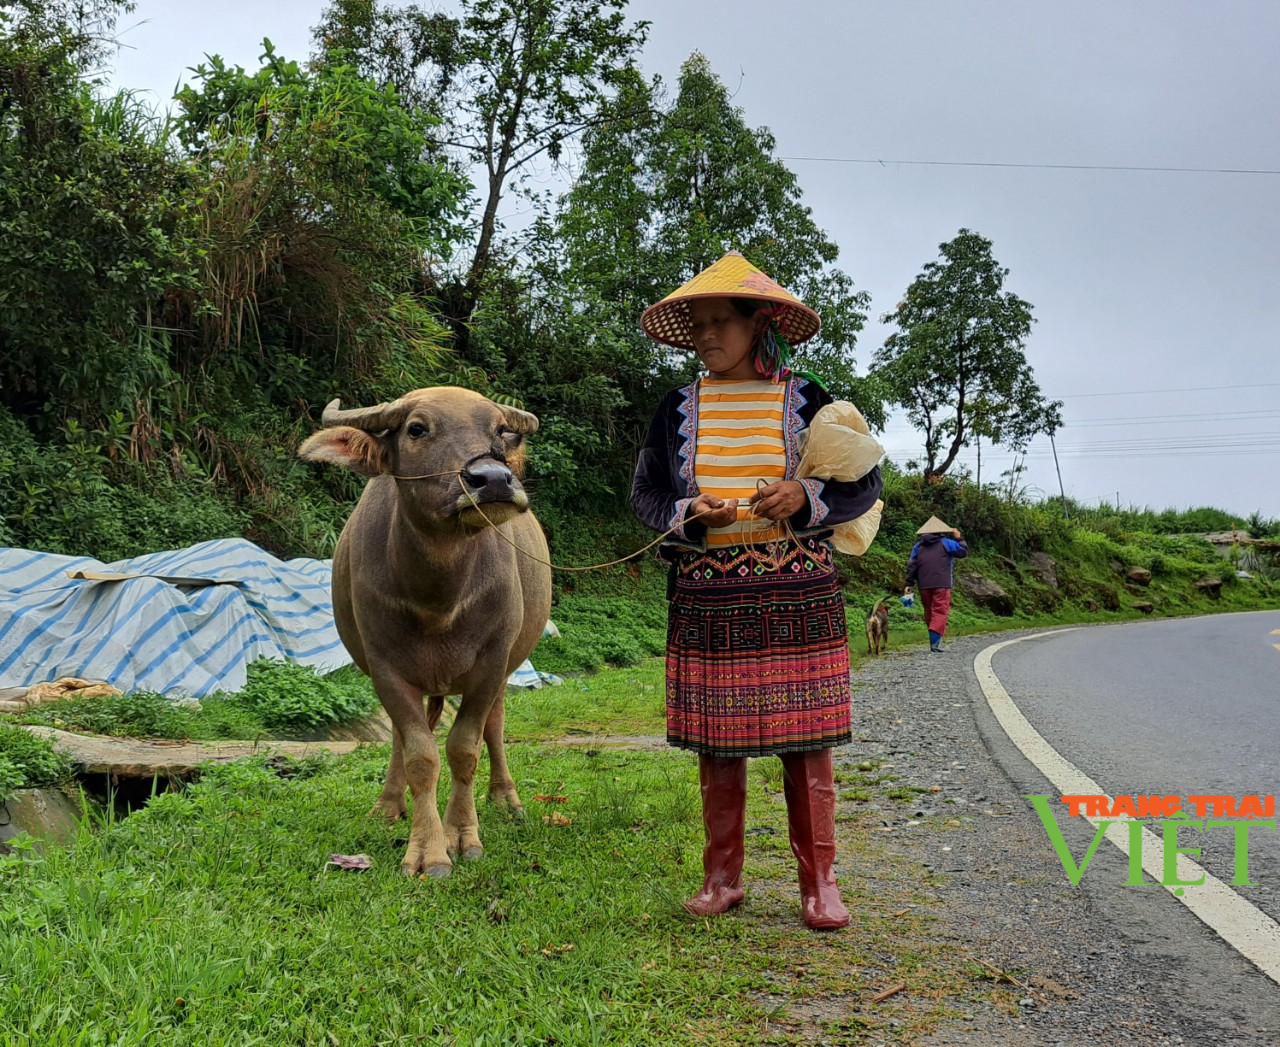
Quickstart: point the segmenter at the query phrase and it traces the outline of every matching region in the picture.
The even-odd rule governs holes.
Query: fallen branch
[[[876,1004],[881,1003],[905,989],[906,987],[905,983],[898,983],[898,984],[873,997],[871,1003]]]

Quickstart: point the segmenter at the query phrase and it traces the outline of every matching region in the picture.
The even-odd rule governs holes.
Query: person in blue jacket
[[[929,633],[931,653],[943,653],[941,641],[945,631],[951,603],[953,579],[952,559],[967,556],[968,550],[959,530],[951,527],[934,515],[916,533],[922,536],[913,547],[907,569],[905,595],[910,595],[913,586],[919,587]]]

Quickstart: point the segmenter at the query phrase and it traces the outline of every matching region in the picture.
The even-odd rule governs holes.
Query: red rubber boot
[[[814,930],[831,930],[845,927],[850,921],[850,915],[841,898],[839,888],[832,868],[835,855],[834,835],[836,796],[833,780],[831,749],[783,755],[784,789],[788,812],[791,847],[797,859],[805,925]]]
[[[699,760],[700,780],[706,840],[703,857],[705,880],[701,891],[684,903],[685,909],[697,916],[718,915],[740,904],[745,896],[740,884],[744,857],[745,806],[747,786],[747,762],[745,758],[729,758],[700,755]]]

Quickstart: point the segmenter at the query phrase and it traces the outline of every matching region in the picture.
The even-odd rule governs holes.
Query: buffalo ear
[[[509,406],[502,406],[506,425],[515,432],[522,435],[527,435],[536,431],[539,426],[539,419],[531,413]]]
[[[320,430],[305,440],[298,450],[299,456],[304,459],[342,466],[369,477],[380,475],[388,470],[388,457],[385,442],[363,430],[347,426],[335,426]]]

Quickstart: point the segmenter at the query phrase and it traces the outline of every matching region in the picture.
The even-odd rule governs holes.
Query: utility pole
[[[1054,434],[1051,430],[1049,434],[1055,463],[1055,468],[1059,482],[1061,499],[1064,518],[1069,520],[1069,513],[1064,490],[1054,438]]]

